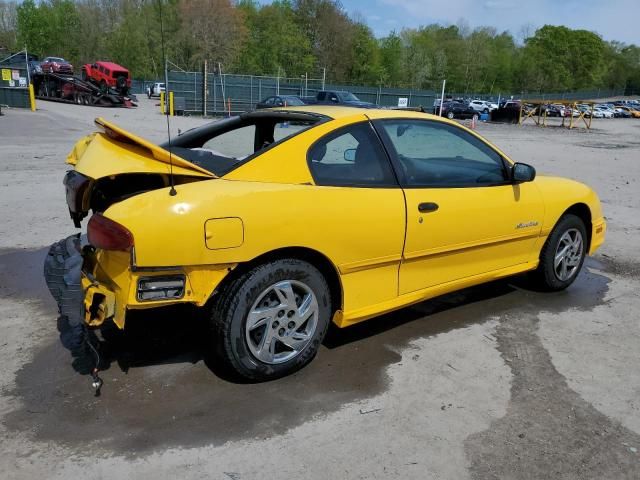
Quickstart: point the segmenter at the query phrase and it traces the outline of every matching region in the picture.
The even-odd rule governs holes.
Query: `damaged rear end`
[[[135,196],[177,185],[217,178],[214,174],[158,146],[98,118],[95,123],[102,129],[78,141],[66,159],[73,168],[64,176],[67,206],[75,228],[81,228],[83,220],[91,214],[87,227],[87,235],[76,234],[57,242],[51,246],[44,265],[45,278],[49,289],[58,304],[60,314],[68,319],[70,325],[100,326],[107,318],[113,318],[115,323],[123,328],[126,304],[164,298],[170,300],[184,297],[186,280],[184,274],[167,267],[148,272],[135,272],[135,238],[127,228],[103,214],[113,205]]]

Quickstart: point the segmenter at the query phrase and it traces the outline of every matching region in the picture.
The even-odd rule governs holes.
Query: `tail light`
[[[97,248],[108,250],[128,251],[134,244],[133,234],[123,226],[99,213],[95,213],[88,222],[87,233],[90,244]]]

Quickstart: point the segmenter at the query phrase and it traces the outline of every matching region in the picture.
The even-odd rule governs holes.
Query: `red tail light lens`
[[[90,244],[97,248],[108,250],[128,251],[134,244],[133,234],[123,226],[99,213],[95,213],[88,222],[87,233]]]

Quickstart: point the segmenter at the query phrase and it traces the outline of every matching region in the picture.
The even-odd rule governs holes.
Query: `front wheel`
[[[557,291],[565,289],[574,282],[583,265],[587,247],[587,235],[584,222],[577,216],[570,214],[565,214],[558,222],[552,231],[542,249],[538,268],[534,273],[534,277],[540,287],[549,291]]]
[[[446,115],[448,119],[454,119],[454,113],[452,112],[448,112]]]
[[[211,313],[211,321],[218,359],[238,375],[252,381],[264,381],[290,374],[301,368],[314,358],[325,335],[329,324],[332,309],[329,288],[323,275],[311,264],[295,259],[282,259],[260,265],[241,275],[220,292],[220,296],[214,303]]]

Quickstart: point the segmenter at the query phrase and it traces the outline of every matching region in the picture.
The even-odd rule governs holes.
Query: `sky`
[[[392,30],[400,31],[404,27],[416,27],[433,23],[448,24],[456,24],[463,18],[470,27],[485,26],[497,27],[498,31],[509,30],[519,42],[522,38],[522,32],[529,30],[531,35],[540,27],[546,24],[563,25],[576,29],[584,29],[597,32],[606,40],[615,40],[640,45],[640,0],[429,0],[341,0],[344,7],[351,16],[356,15],[364,19],[378,37],[387,35]]]

